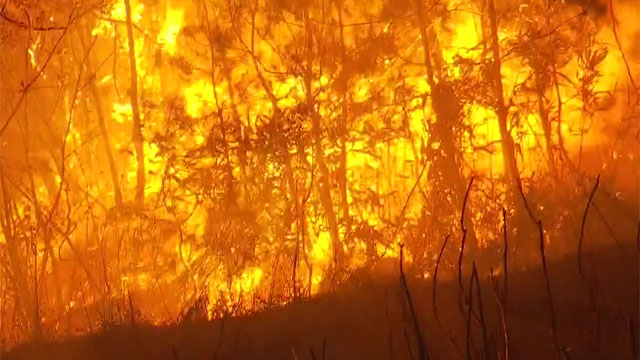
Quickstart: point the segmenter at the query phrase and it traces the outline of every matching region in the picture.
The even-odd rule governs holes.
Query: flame
[[[212,112],[215,107],[215,102],[213,85],[206,79],[199,79],[197,82],[192,84],[185,89],[183,94],[185,99],[185,109],[188,115],[195,118],[201,117],[208,113]]]
[[[176,9],[169,7],[167,9],[165,22],[163,27],[157,37],[157,43],[163,46],[165,51],[171,55],[175,55],[177,43],[177,38],[183,25],[184,10],[180,8]]]

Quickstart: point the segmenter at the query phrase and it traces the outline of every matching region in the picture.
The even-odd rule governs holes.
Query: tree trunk
[[[429,170],[428,178],[435,183],[439,183],[442,188],[440,201],[451,203],[453,208],[459,209],[462,205],[466,189],[466,183],[463,178],[462,171],[462,154],[455,142],[455,135],[453,128],[460,127],[462,120],[462,108],[453,88],[446,78],[442,75],[436,66],[434,70],[431,48],[429,44],[430,37],[427,31],[431,23],[425,19],[422,0],[416,0],[416,8],[421,39],[423,49],[426,74],[431,93],[432,108],[435,114],[435,122],[430,125],[430,148],[438,144],[437,149],[433,149],[432,166]],[[465,226],[468,230],[466,243],[471,251],[475,250],[477,243],[474,229],[469,216],[464,218]],[[443,188],[446,186],[451,186],[453,191]],[[452,199],[448,200],[447,193],[451,194]],[[444,210],[450,212],[454,209]]]
[[[492,76],[490,80],[492,83],[493,94],[496,102],[495,109],[498,118],[499,128],[501,139],[501,145],[503,157],[505,182],[507,185],[508,192],[507,197],[512,204],[515,204],[518,184],[520,180],[519,173],[515,156],[515,148],[513,139],[507,127],[508,115],[508,109],[505,103],[503,92],[500,51],[499,46],[497,21],[494,2],[493,0],[488,0],[488,12],[490,24],[490,47],[493,57],[491,64]]]
[[[347,158],[346,143],[348,139],[349,100],[349,76],[350,70],[345,66],[347,57],[346,53],[346,49],[344,41],[344,28],[342,16],[342,8],[338,3],[337,8],[339,24],[340,44],[340,52],[342,66],[339,81],[345,82],[341,85],[341,99],[342,103],[341,116],[341,120],[339,126],[339,135],[338,137],[340,149],[340,164],[339,169],[336,175],[340,193],[342,217],[342,221],[345,228],[345,233],[349,235],[351,225],[347,189],[348,189],[347,168]]]
[[[145,174],[144,151],[142,131],[142,126],[138,98],[138,91],[137,68],[135,54],[135,45],[132,21],[130,0],[124,0],[125,5],[127,34],[128,40],[130,68],[131,73],[130,92],[130,96],[133,118],[133,128],[132,132],[137,161],[136,184],[136,194],[135,199],[138,206],[142,207],[144,203],[145,181]]]
[[[210,77],[212,84],[212,94],[215,102],[219,123],[219,127],[222,137],[223,154],[226,162],[225,166],[226,176],[225,182],[226,186],[226,201],[229,206],[235,203],[234,183],[233,166],[231,162],[229,147],[227,140],[227,133],[222,110],[217,93],[215,73],[216,68],[215,47],[214,40],[210,29],[208,9],[206,3],[202,3],[206,18],[206,26],[209,43],[211,72],[210,73]],[[234,102],[232,98],[230,102]]]
[[[103,141],[104,150],[108,160],[111,180],[114,192],[114,199],[116,207],[121,208],[123,201],[117,166],[114,157],[110,138],[106,124],[101,101],[95,81],[95,75],[89,85],[91,94],[97,114],[99,127]],[[87,65],[89,69],[95,69],[94,64],[93,54],[89,54],[87,58]],[[84,52],[88,51],[85,41],[84,36],[80,37]]]
[[[543,128],[545,140],[547,159],[549,170],[555,179],[557,172],[556,172],[554,151],[551,132],[551,126],[549,118],[548,110],[545,106],[545,99],[544,95],[545,87],[543,80],[542,69],[536,69],[535,72],[537,100],[539,117]]]
[[[332,281],[339,272],[341,250],[341,246],[336,215],[331,197],[329,169],[326,164],[324,152],[322,146],[322,139],[321,118],[315,108],[315,101],[313,95],[312,76],[313,78],[313,36],[308,12],[304,10],[304,23],[307,40],[306,53],[306,65],[304,79],[305,86],[306,106],[312,121],[312,133],[315,161],[317,162],[320,175],[319,183],[320,189],[320,198],[328,224],[333,251],[334,261],[333,276]]]

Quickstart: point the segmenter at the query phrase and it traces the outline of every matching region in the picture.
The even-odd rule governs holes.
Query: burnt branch
[[[600,179],[600,175],[598,175],[594,186],[590,194],[583,216],[581,224],[580,233],[578,244],[578,264],[580,275],[583,276],[582,257],[582,253],[584,237],[584,232],[587,218],[590,207],[593,202],[593,199],[599,185]]]
[[[547,264],[545,250],[544,230],[541,220],[535,217],[528,203],[523,190],[521,182],[517,180],[517,187],[523,201],[526,210],[530,218],[536,225],[538,229],[539,247],[546,291],[550,317],[550,329],[554,345],[559,358],[561,353],[561,349],[557,336],[557,324],[552,293],[549,274]]]
[[[433,282],[432,295],[432,299],[433,307],[435,318],[438,324],[440,324],[438,312],[437,307],[437,278],[439,267],[445,248],[450,237],[448,234],[445,238],[437,259],[434,271]]]
[[[418,360],[428,360],[428,352],[422,333],[418,319],[414,308],[413,301],[406,279],[403,269],[403,252],[404,244],[400,244],[400,276],[401,284],[403,288],[409,308],[413,324],[413,327],[417,342],[418,346]]]
[[[462,231],[462,236],[459,256],[458,261],[458,282],[460,291],[462,296],[464,296],[464,288],[462,282],[463,259],[466,241],[467,229],[464,223],[464,218],[466,207],[470,192],[474,179],[474,177],[471,177],[464,198],[463,202],[460,220],[460,224]]]

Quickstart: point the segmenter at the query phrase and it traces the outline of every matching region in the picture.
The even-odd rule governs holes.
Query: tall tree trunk
[[[292,165],[292,159],[289,152],[287,140],[283,139],[285,144],[284,155],[285,175],[289,188],[290,195],[293,201],[296,211],[296,241],[292,269],[292,283],[293,297],[299,294],[297,287],[297,274],[299,263],[300,248],[302,243],[302,254],[306,257],[304,242],[305,238],[305,223],[304,200],[299,201],[297,183]],[[250,46],[248,48],[257,77],[271,104],[273,109],[273,114],[270,121],[271,128],[274,132],[273,136],[280,136],[277,126],[282,120],[282,112],[278,105],[278,101],[269,84],[264,77],[258,60],[255,54],[255,16],[256,12],[255,8],[252,14],[251,26],[252,28]],[[234,95],[231,79],[231,70],[226,70],[226,75],[234,118],[239,121],[239,115],[237,109],[233,103]],[[247,147],[243,143],[247,141],[242,136],[238,156],[242,167],[246,162],[246,155]],[[285,221],[285,227],[290,230],[293,223],[286,220]],[[303,154],[305,149],[298,149],[298,154]],[[286,219],[289,215],[284,215]],[[304,193],[304,184],[303,189],[302,193]]]
[[[133,118],[133,129],[132,131],[137,163],[136,180],[136,194],[135,199],[138,206],[142,207],[144,203],[145,180],[144,146],[143,142],[142,127],[138,97],[138,79],[135,50],[135,45],[132,21],[130,0],[124,0],[125,5],[127,33],[128,41],[131,78],[130,85],[130,96]]]
[[[461,207],[465,195],[466,187],[462,172],[462,154],[455,142],[455,135],[453,128],[462,126],[462,108],[453,88],[446,78],[433,63],[439,63],[438,58],[432,59],[432,53],[430,41],[436,34],[430,36],[427,30],[432,24],[425,17],[422,0],[416,0],[415,4],[417,13],[418,23],[423,50],[426,74],[431,93],[432,108],[435,114],[435,121],[430,126],[430,149],[438,144],[437,149],[433,149],[432,166],[429,170],[428,178],[443,186],[451,186],[453,191],[443,188],[441,192],[440,201],[448,201],[452,206],[457,208]],[[464,218],[465,226],[468,230],[466,243],[472,251],[477,247],[475,232],[469,216]],[[447,200],[446,192],[451,194],[451,199]]]
[[[92,96],[96,109],[101,135],[103,138],[103,146],[108,159],[111,180],[114,192],[114,199],[116,207],[120,208],[122,206],[123,200],[119,178],[117,165],[116,165],[113,153],[110,136],[105,121],[101,100],[98,94],[97,88],[93,80],[90,85],[91,96]]]
[[[494,0],[488,0],[488,13],[490,25],[490,48],[493,58],[491,64],[491,79],[493,94],[496,102],[495,109],[498,119],[499,128],[501,139],[501,145],[503,157],[505,182],[508,190],[508,201],[514,205],[517,203],[517,195],[520,178],[515,155],[515,147],[513,139],[507,127],[508,117],[508,109],[504,99],[501,69],[501,61],[498,37],[498,28]]]
[[[331,197],[329,170],[326,163],[324,151],[322,147],[322,139],[321,118],[315,108],[315,102],[313,92],[313,35],[308,12],[305,10],[303,14],[307,45],[306,48],[306,64],[304,77],[306,102],[306,106],[312,121],[312,134],[315,160],[318,165],[320,176],[319,182],[320,190],[320,198],[329,228],[330,238],[332,243],[334,264],[332,281],[339,272],[341,251],[341,246],[336,215]]]
[[[348,189],[347,170],[347,158],[346,143],[348,139],[348,135],[349,105],[350,101],[349,96],[349,88],[350,70],[346,65],[347,56],[346,52],[346,48],[344,40],[344,27],[342,15],[342,8],[340,4],[337,4],[337,8],[339,25],[340,53],[342,67],[340,75],[338,79],[343,82],[340,87],[342,105],[338,139],[340,148],[340,164],[339,169],[336,175],[340,193],[342,217],[342,221],[345,228],[345,234],[349,234],[351,226],[347,189]]]
[[[210,79],[212,83],[212,94],[215,102],[219,124],[219,129],[221,133],[222,139],[223,154],[225,159],[226,183],[226,199],[228,206],[235,203],[234,183],[233,166],[231,160],[229,146],[227,140],[227,132],[222,109],[217,92],[217,86],[215,74],[216,68],[216,59],[214,38],[210,27],[208,9],[206,4],[203,0],[202,4],[205,14],[206,27],[209,43],[211,72],[210,73]]]
[[[538,107],[538,112],[544,133],[547,159],[549,170],[555,179],[557,173],[556,171],[554,151],[551,132],[551,126],[547,107],[545,105],[545,99],[544,95],[545,89],[545,83],[543,80],[543,69],[535,69],[536,91]],[[555,59],[551,59],[553,62]]]
[[[114,192],[114,199],[116,207],[120,208],[122,206],[123,200],[120,184],[118,168],[117,167],[113,153],[110,136],[106,124],[101,99],[99,95],[97,86],[95,82],[95,76],[93,76],[90,82],[89,87],[96,111],[101,135],[103,138],[103,142],[104,150],[107,156],[109,167],[111,180]],[[95,69],[93,56],[93,52],[87,56],[87,65],[89,69]],[[88,51],[83,33],[80,38],[84,53]]]

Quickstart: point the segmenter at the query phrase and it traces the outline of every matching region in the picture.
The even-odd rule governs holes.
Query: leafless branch
[[[588,214],[590,207],[593,202],[593,198],[596,192],[599,185],[600,179],[600,175],[598,175],[594,186],[589,197],[582,219],[580,231],[580,235],[578,241],[578,265],[581,276],[583,275],[582,258],[582,254],[584,234],[585,227]]]

